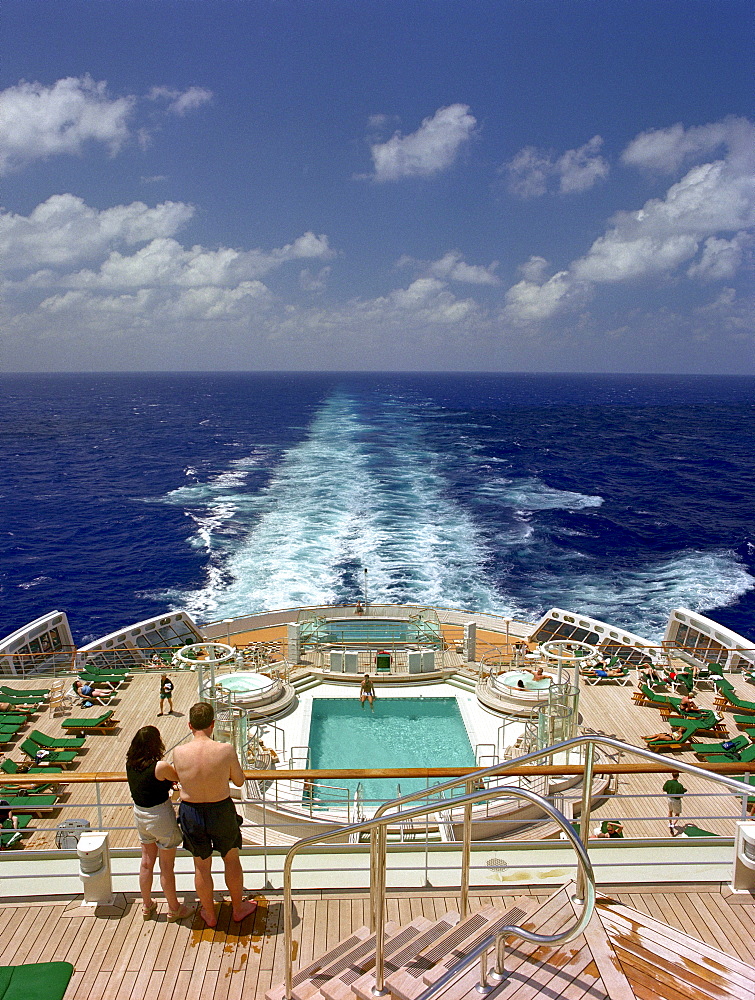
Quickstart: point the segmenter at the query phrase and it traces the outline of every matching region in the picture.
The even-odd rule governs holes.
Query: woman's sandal
[[[154,901],[153,900],[149,906],[142,906],[142,918],[146,921],[152,919],[155,915],[157,911],[157,902]]]
[[[176,922],[181,920],[188,916],[193,912],[193,908],[186,904],[182,904],[177,911],[173,912],[169,910],[166,917],[167,922]]]

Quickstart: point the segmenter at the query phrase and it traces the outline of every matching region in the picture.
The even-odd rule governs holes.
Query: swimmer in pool
[[[369,674],[365,674],[360,689],[360,703],[362,708],[366,699],[374,712],[374,707],[375,691],[374,686]]]
[[[535,668],[526,668],[533,676],[534,680],[541,680],[545,678],[545,675],[542,666],[538,666]]]

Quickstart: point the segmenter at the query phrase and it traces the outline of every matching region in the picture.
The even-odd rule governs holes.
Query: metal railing
[[[536,805],[556,822],[575,851],[579,862],[575,899],[585,904],[582,915],[573,927],[559,935],[536,935],[515,925],[501,929],[500,935],[517,934],[527,940],[546,945],[565,943],[578,935],[589,920],[595,895],[594,876],[586,848],[569,820],[554,806],[541,796],[521,787],[507,786],[473,788],[488,779],[544,757],[549,758],[583,747],[585,752],[580,819],[580,828],[587,843],[591,810],[596,746],[609,747],[668,767],[668,762],[660,755],[613,738],[593,735],[583,735],[473,773],[464,780],[465,794],[439,802],[432,802],[405,810],[404,805],[427,797],[428,789],[413,792],[379,806],[372,819],[299,840],[287,853],[283,871],[285,962],[285,998],[291,1000],[293,971],[292,938],[292,867],[295,856],[304,848],[339,837],[347,839],[370,830],[370,908],[372,928],[375,934],[375,995],[384,995],[384,921],[388,826],[437,813],[449,813],[456,807],[463,807],[464,818],[461,848],[460,915],[463,920],[468,912],[472,826],[472,807],[475,803],[503,796],[524,799]],[[723,785],[740,796],[746,792],[741,783],[722,775],[704,772],[709,780]],[[460,785],[460,780],[454,778],[430,788],[432,795],[439,795]],[[675,761],[675,770],[698,775],[702,772],[697,765]],[[498,955],[501,936],[494,936],[473,954],[485,954],[495,944]]]
[[[293,970],[293,924],[292,869],[294,857],[303,848],[338,837],[348,837],[370,830],[371,846],[375,844],[375,865],[371,864],[370,879],[370,909],[373,916],[375,939],[375,984],[372,991],[375,996],[384,996],[388,992],[385,988],[385,902],[387,847],[387,829],[389,825],[442,812],[450,806],[463,806],[470,816],[472,803],[502,795],[524,799],[542,809],[558,823],[577,854],[583,896],[574,897],[583,905],[582,913],[571,927],[556,935],[536,934],[516,924],[508,925],[489,937],[469,956],[452,970],[454,975],[495,946],[497,955],[496,972],[502,974],[500,941],[509,935],[515,934],[533,943],[554,945],[568,942],[580,934],[591,918],[595,897],[594,873],[585,848],[567,818],[546,800],[536,794],[520,788],[503,786],[497,789],[470,792],[442,802],[434,802],[394,813],[384,813],[367,821],[349,825],[328,833],[300,840],[290,849],[286,857],[283,874],[284,906],[285,999],[292,1000]],[[463,920],[467,909],[470,838],[463,843],[463,856],[467,862],[463,869],[460,905]],[[422,996],[427,997],[447,981],[445,978]],[[413,796],[404,796],[400,801],[405,801]]]

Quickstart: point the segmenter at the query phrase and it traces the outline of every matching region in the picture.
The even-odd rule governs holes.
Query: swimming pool
[[[402,698],[376,698],[373,712],[367,704],[362,708],[355,693],[354,699],[313,697],[309,741],[312,768],[378,768],[458,766],[473,766],[475,762],[473,750],[455,697]],[[363,782],[366,798],[387,799],[397,796],[396,781],[391,779],[371,779]],[[426,779],[401,779],[401,794],[426,787]],[[359,781],[342,779],[332,783],[349,787],[352,798]]]

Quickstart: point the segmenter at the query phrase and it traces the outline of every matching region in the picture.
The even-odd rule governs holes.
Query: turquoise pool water
[[[373,713],[367,703],[362,709],[356,694],[353,699],[313,698],[309,740],[312,768],[380,768],[462,766],[474,765],[474,754],[455,698],[376,698]],[[363,782],[366,796],[382,800],[396,796],[396,780],[371,779]],[[402,794],[426,787],[425,779],[404,780],[400,781]],[[339,780],[337,784],[349,787],[353,797],[358,781]]]

